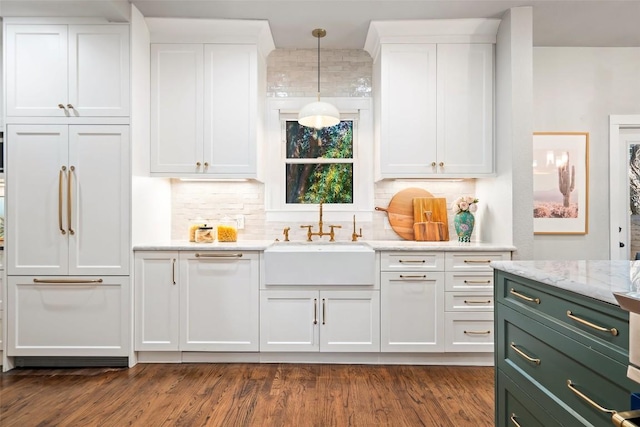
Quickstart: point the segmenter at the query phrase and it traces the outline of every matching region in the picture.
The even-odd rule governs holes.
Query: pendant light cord
[[[318,77],[318,85],[317,83],[318,89],[317,88],[318,96],[318,102],[320,99],[320,42],[321,36],[319,35],[317,36],[318,44],[318,56],[317,60],[318,64],[318,71],[317,69]]]

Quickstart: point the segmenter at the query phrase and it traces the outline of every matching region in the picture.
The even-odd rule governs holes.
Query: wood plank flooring
[[[131,369],[109,368],[73,369],[16,369],[0,375],[0,426],[142,426],[146,427],[165,426],[341,426],[494,426],[494,369],[490,367],[415,366],[395,365],[252,364],[140,364]]]

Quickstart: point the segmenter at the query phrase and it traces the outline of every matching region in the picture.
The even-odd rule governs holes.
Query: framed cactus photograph
[[[588,160],[589,134],[585,132],[535,132],[533,136],[533,191],[534,205],[533,209],[534,227],[534,234],[588,234]]]

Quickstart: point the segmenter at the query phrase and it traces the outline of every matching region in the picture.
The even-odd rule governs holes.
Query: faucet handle
[[[330,242],[334,242],[335,240],[335,234],[334,229],[337,228],[342,228],[342,226],[338,225],[329,225],[330,229],[330,234],[329,232],[330,238]]]
[[[307,241],[310,242],[312,241],[311,237],[312,235],[311,227],[312,229],[313,225],[301,225],[300,228],[307,228]]]
[[[285,227],[283,230],[283,234],[285,238],[284,239],[285,242],[288,242],[289,240],[289,235],[290,227]]]

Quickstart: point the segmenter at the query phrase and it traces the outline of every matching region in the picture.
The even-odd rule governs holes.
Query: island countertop
[[[614,294],[636,294],[640,288],[640,261],[581,260],[566,261],[554,260],[541,260],[539,261],[495,261],[490,264],[493,268],[586,296],[611,304],[620,305]]]

